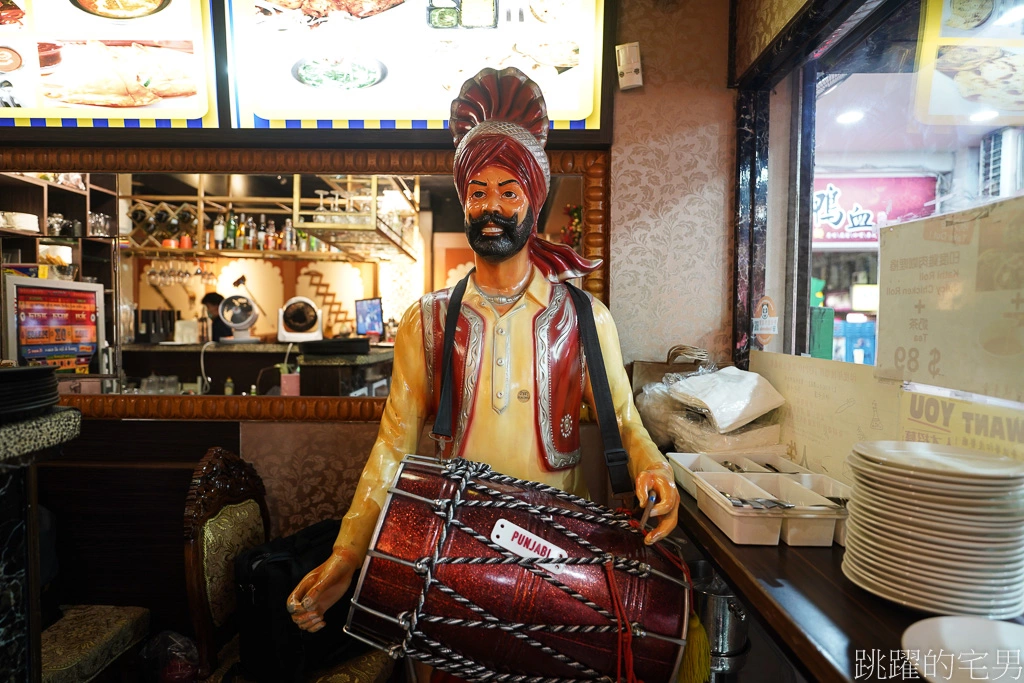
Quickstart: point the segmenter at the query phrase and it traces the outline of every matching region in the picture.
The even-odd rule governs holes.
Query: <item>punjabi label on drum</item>
[[[566,551],[506,519],[499,519],[492,529],[490,537],[493,542],[505,549],[521,557],[532,557],[549,559],[567,557]],[[564,569],[563,565],[556,563],[544,563],[539,565],[555,574],[561,573]]]

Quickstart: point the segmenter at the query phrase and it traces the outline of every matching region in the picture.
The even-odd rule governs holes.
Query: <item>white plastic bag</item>
[[[765,379],[756,373],[744,371],[734,367],[725,367],[716,372],[679,378],[668,386],[669,395],[687,407],[707,416],[716,430],[722,434],[738,429],[783,404],[785,400]]]

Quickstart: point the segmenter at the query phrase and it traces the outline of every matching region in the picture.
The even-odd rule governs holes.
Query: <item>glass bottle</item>
[[[296,251],[296,234],[291,219],[285,219],[283,230],[283,249],[286,251]]]
[[[214,244],[216,249],[220,250],[225,248],[226,232],[226,225],[223,216],[218,216],[214,223],[213,229],[214,233]]]
[[[236,240],[238,229],[238,223],[233,212],[229,212],[229,214],[226,228],[225,247],[227,249],[236,249]],[[244,222],[244,214],[242,214],[242,219]]]
[[[248,238],[253,248],[255,248],[255,244],[258,233],[257,225],[255,220],[251,215],[246,222],[246,234],[251,237]]]
[[[265,243],[264,248],[269,251],[277,250],[277,234],[275,222],[271,220],[265,232]]]
[[[265,214],[261,214],[260,221],[256,237],[255,249],[262,250],[266,249],[267,224],[265,220]],[[271,221],[269,225],[273,225],[273,221]]]
[[[234,383],[231,377],[227,377],[224,384],[224,395],[234,395]]]

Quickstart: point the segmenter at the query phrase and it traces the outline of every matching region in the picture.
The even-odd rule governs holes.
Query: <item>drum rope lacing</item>
[[[555,515],[601,524],[643,535],[626,517],[554,487],[493,472],[489,466],[461,459],[444,462],[444,477],[456,481],[457,487],[451,500],[433,500],[435,514],[445,520],[431,554],[411,564],[424,580],[415,609],[398,615],[398,622],[406,633],[403,641],[386,649],[394,659],[405,655],[474,683],[581,683],[585,681],[611,682],[610,678],[532,638],[529,634],[537,632],[564,633],[618,633],[618,679],[625,665],[627,683],[635,683],[632,665],[631,639],[648,635],[639,624],[629,622],[613,573],[619,570],[641,578],[655,574],[673,581],[678,580],[655,570],[646,563],[615,556],[590,543],[554,520]],[[608,620],[606,625],[553,625],[504,622],[434,577],[435,567],[444,564],[514,564],[527,570]],[[453,626],[502,630],[579,672],[588,678],[541,677],[496,672],[431,638],[418,627],[420,622]],[[538,515],[553,528],[596,556],[592,557],[558,558],[519,557],[453,516],[459,507],[474,507],[524,510]],[[615,614],[609,612],[542,569],[543,565],[548,564],[601,565],[608,576]],[[453,526],[502,556],[486,558],[442,557],[442,550]],[[530,489],[549,494],[586,511],[531,504],[482,484],[479,480]],[[423,607],[432,586],[481,618],[475,620],[426,614]],[[467,488],[498,500],[464,499]],[[373,553],[377,558],[399,560],[380,553]],[[429,649],[417,648],[416,639]],[[406,494],[396,488],[393,493]]]

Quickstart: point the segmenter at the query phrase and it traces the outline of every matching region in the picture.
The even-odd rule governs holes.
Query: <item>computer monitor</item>
[[[381,302],[381,298],[370,298],[372,299],[355,300],[356,322],[356,334],[361,335],[374,334],[383,335],[383,315]]]
[[[81,374],[101,372],[99,353],[105,342],[104,303],[103,285],[97,284],[23,277],[7,275],[5,281],[3,309],[5,334],[3,357],[15,360],[21,365],[50,365],[58,367],[56,372]]]

